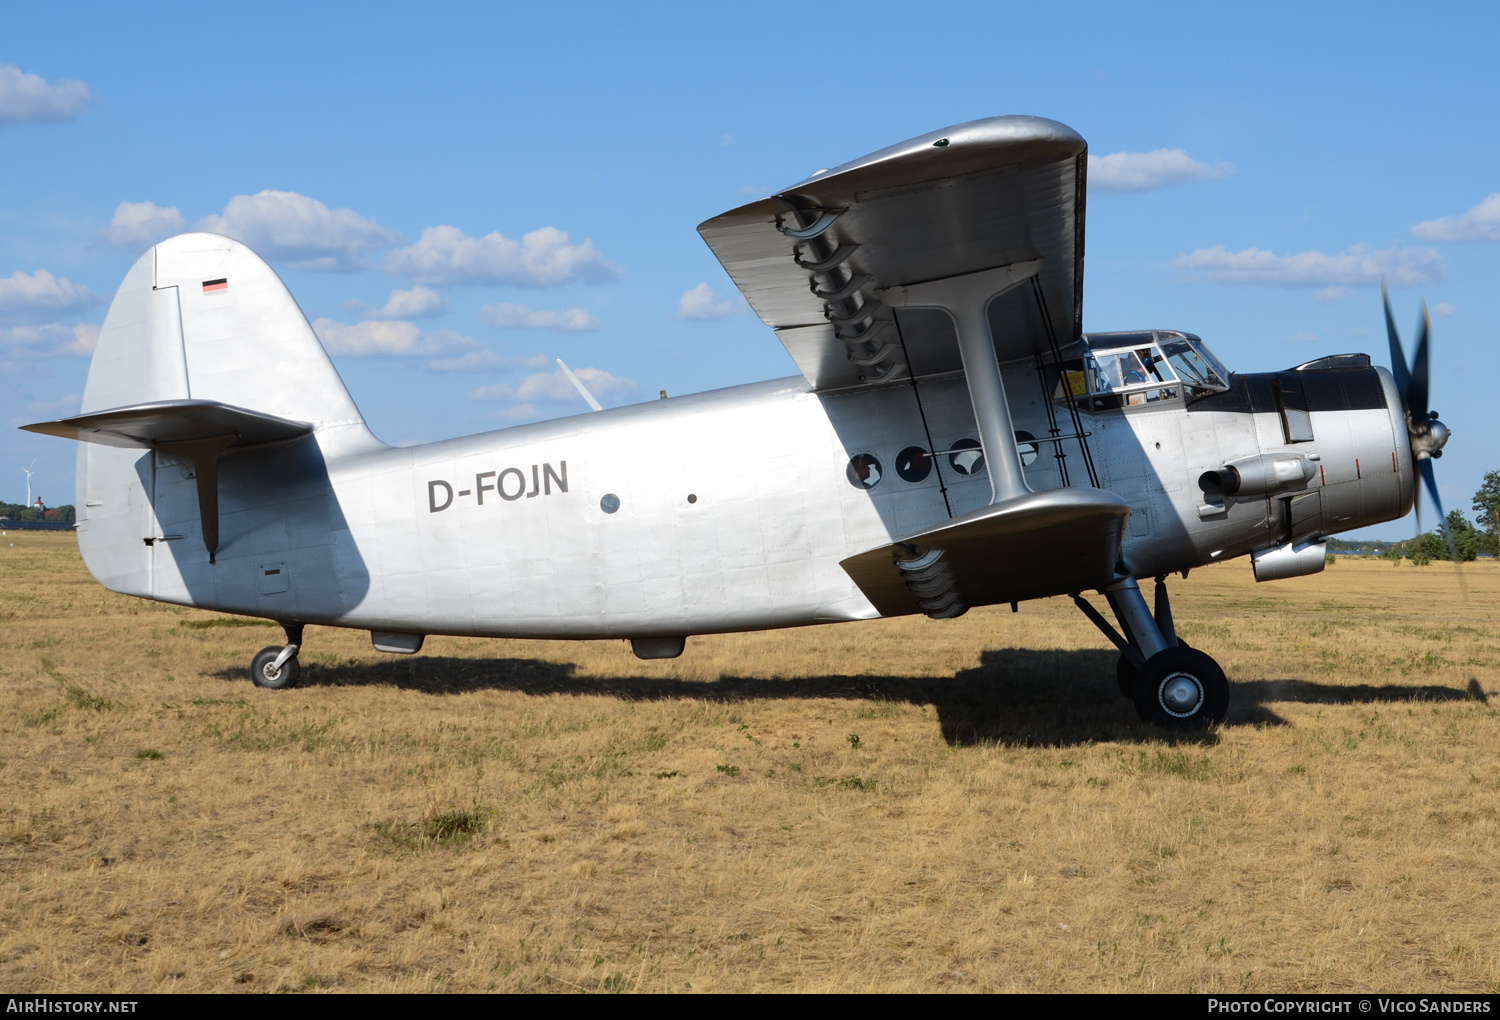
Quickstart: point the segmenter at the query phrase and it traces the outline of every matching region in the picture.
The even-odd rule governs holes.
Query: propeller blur
[[[1405,414],[1412,455],[1430,498],[1437,511],[1441,527],[1453,562],[1457,565],[1459,561],[1450,528],[1441,502],[1432,461],[1440,457],[1452,432],[1439,420],[1437,411],[1428,409],[1429,351],[1431,321],[1424,302],[1416,347],[1411,369],[1407,369],[1404,351],[1393,319],[1385,286],[1382,281],[1382,298],[1393,374]],[[1420,506],[1418,502],[1417,515],[1420,530]]]

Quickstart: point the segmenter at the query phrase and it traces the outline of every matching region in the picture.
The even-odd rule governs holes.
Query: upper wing
[[[956,347],[948,357],[943,326],[904,318],[897,329],[894,311],[884,306],[878,291],[994,268],[1036,262],[1035,287],[1017,289],[992,305],[990,319],[1000,361],[1030,355],[1051,342],[1067,343],[1080,333],[1084,209],[1087,145],[1076,131],[1042,117],[1008,116],[970,122],[921,136],[811,177],[771,197],[733,209],[698,226],[700,232],[760,318],[775,330],[812,385],[822,389],[958,367]]]

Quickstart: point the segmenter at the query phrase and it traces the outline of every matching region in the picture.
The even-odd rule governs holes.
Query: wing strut
[[[1091,487],[1100,488],[1096,470],[1079,413],[1076,400],[1068,399],[1067,404]],[[1062,355],[1043,292],[1037,279],[1032,278],[1033,290],[1041,317],[1046,327],[1046,333],[1054,365],[1062,372]],[[1049,422],[1055,423],[1055,415],[1051,408],[1051,395],[1046,391],[1048,383],[1039,364],[1038,373],[1042,380],[1044,405],[1048,408]],[[1065,466],[1062,472],[1065,484],[1069,484]],[[1061,443],[1057,448],[1061,453]]]
[[[1034,260],[904,287],[890,287],[879,294],[892,307],[936,307],[946,312],[955,324],[959,348],[992,489],[991,505],[1029,494],[1016,444],[1011,416],[988,319],[988,306],[995,297],[1033,278],[1041,269],[1042,259]]]

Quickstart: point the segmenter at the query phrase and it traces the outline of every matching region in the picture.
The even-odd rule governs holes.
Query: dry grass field
[[[86,575],[71,534],[10,532],[0,544],[0,986],[8,991],[395,990],[718,991],[743,990],[1500,990],[1500,634],[1500,564],[1471,565],[1462,599],[1451,567],[1342,561],[1315,577],[1255,586],[1245,561],[1197,571],[1173,588],[1183,636],[1219,657],[1236,684],[1231,719],[1210,736],[1173,742],[1142,725],[1114,688],[1112,651],[1066,599],[970,613],[957,621],[901,620],[693,640],[679,661],[640,663],[621,641],[582,644],[433,638],[416,658],[376,654],[364,633],[309,627],[301,688],[278,693],[252,687],[246,666],[280,629],[112,595]]]

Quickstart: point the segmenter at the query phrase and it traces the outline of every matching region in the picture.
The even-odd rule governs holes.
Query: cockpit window
[[[1228,385],[1223,376],[1222,368],[1205,349],[1201,349],[1185,340],[1175,340],[1163,344],[1162,349],[1172,367],[1186,385],[1189,398],[1227,389]]]
[[[1175,378],[1167,367],[1159,351],[1154,347],[1144,347],[1136,349],[1101,353],[1095,356],[1096,374],[1093,389],[1097,392],[1108,392],[1150,382],[1174,382]]]
[[[1053,400],[1063,403],[1074,403],[1079,409],[1094,412],[1158,404],[1163,401],[1192,400],[1203,395],[1228,389],[1229,372],[1196,336],[1173,331],[1087,334],[1083,338],[1081,356],[1062,361],[1050,370]]]
[[[1087,388],[1088,396],[1077,401],[1079,409],[1095,411],[1150,404],[1178,398],[1181,394],[1176,378],[1159,348],[1150,345],[1089,353],[1080,361],[1072,361],[1063,366],[1053,398],[1064,400],[1070,395],[1081,394]]]

